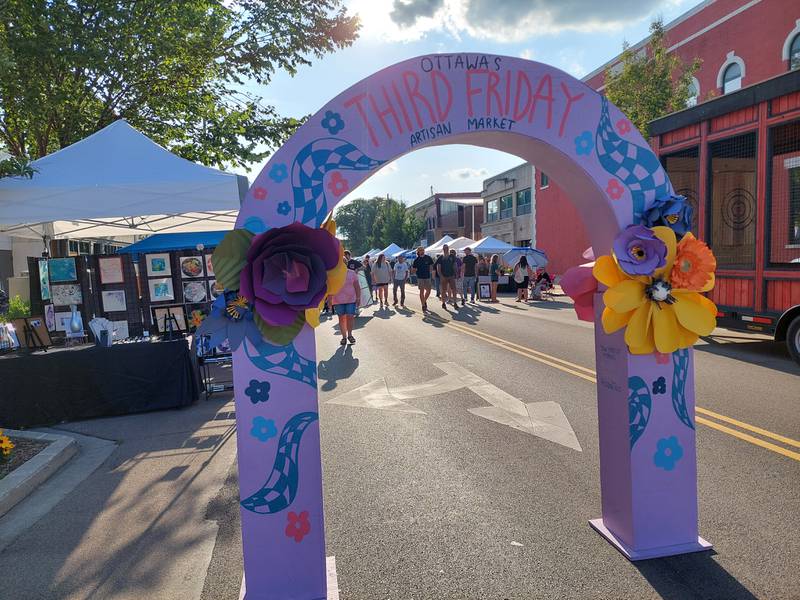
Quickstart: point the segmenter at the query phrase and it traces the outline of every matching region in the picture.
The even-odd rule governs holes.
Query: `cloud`
[[[477,169],[470,167],[464,167],[450,170],[445,174],[451,179],[461,181],[472,179],[482,179],[488,176],[489,172],[486,168]]]
[[[399,168],[396,162],[391,162],[383,167],[374,174],[374,176],[388,176],[398,172]]]
[[[534,54],[532,50],[528,48],[525,49],[524,49],[519,53],[519,57],[528,60],[532,60],[534,56]]]
[[[640,21],[662,8],[668,8],[687,0],[616,0],[612,2],[601,2],[593,0],[392,0],[389,16],[393,24],[400,30],[413,31],[416,37],[430,31],[445,30],[458,39],[464,33],[478,39],[489,39],[502,42],[518,42],[541,35],[551,35],[569,31],[582,32],[598,32],[618,30],[627,24]],[[374,4],[381,0],[367,0]]]

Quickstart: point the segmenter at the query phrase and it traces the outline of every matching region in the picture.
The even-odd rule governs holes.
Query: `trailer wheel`
[[[800,365],[800,316],[796,316],[789,324],[786,335],[786,342],[788,350],[793,359]]]

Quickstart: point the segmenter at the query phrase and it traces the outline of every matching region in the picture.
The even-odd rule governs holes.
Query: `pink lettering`
[[[389,96],[384,86],[381,86],[382,93],[387,106],[384,110],[380,110],[377,105],[375,98],[371,93],[369,96],[369,100],[373,111],[381,123],[386,134],[389,138],[394,137],[388,125],[386,117],[390,115],[392,116],[398,133],[402,133],[403,129],[401,125],[396,111],[389,98]]]
[[[564,113],[561,120],[559,131],[559,137],[563,137],[564,129],[572,107],[572,104],[580,99],[584,96],[584,93],[582,92],[574,96],[571,96],[567,86],[561,81],[561,88],[567,100],[567,102]]]
[[[355,104],[358,113],[367,128],[372,144],[376,147],[380,145],[374,130],[369,122],[367,115],[362,105],[362,101],[367,95],[363,93],[355,96],[345,101],[344,105],[346,109]]]
[[[442,121],[446,119],[452,106],[453,96],[452,87],[448,79],[438,70],[433,70],[431,73],[431,81],[437,112],[438,120]],[[445,88],[446,92],[446,104],[444,108],[442,108],[439,87],[436,81],[441,81]]]
[[[411,71],[405,71],[402,73],[404,86],[412,106],[419,128],[423,128],[423,125],[416,99],[422,102],[428,110],[432,121],[436,120],[433,108],[426,98],[419,92],[419,87],[420,83],[418,75]],[[413,79],[413,87],[409,85],[409,79]]]
[[[550,75],[546,73],[542,78],[537,88],[529,115],[528,121],[531,123],[535,114],[537,102],[541,99],[547,103],[547,114],[546,125],[549,130],[552,125],[552,112],[554,99],[552,93],[552,79]],[[547,91],[546,95],[542,95],[541,92],[546,85]]]

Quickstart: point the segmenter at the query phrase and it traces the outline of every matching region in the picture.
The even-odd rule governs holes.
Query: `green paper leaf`
[[[238,290],[240,286],[240,273],[246,262],[246,255],[255,234],[245,229],[235,229],[226,234],[213,253],[212,262],[217,281],[228,290]]]
[[[280,346],[289,345],[299,333],[305,324],[305,311],[300,311],[294,322],[288,325],[282,326],[274,326],[269,324],[261,318],[258,313],[254,313],[254,321],[262,335],[267,341],[275,345]]]

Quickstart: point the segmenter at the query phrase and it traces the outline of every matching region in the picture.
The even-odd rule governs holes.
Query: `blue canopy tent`
[[[221,242],[227,231],[210,231],[208,232],[196,232],[174,233],[155,234],[119,250],[118,253],[134,254],[134,258],[143,253],[165,252],[177,250],[196,250],[201,243],[204,249],[213,249]]]

